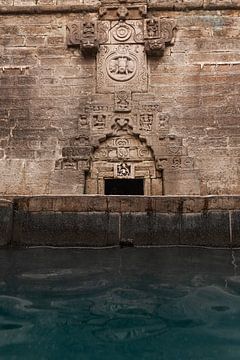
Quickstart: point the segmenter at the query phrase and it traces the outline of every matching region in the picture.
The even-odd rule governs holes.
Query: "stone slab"
[[[220,212],[213,211],[215,212],[198,213],[186,214],[182,214],[181,220],[180,243],[182,245],[199,246],[230,247],[230,239],[229,216],[228,211]]]
[[[14,227],[13,246],[39,246],[43,245],[58,246],[66,246],[70,247],[74,246],[95,247],[113,246],[118,244],[119,237],[118,236],[118,215],[116,214],[99,213],[93,212],[88,213],[58,212],[44,212],[28,213],[21,211],[16,211],[15,216]]]
[[[121,223],[121,241],[131,241],[135,246],[166,245],[179,245],[180,223],[180,214],[165,214],[155,213],[149,212],[151,213],[126,213],[122,214]]]

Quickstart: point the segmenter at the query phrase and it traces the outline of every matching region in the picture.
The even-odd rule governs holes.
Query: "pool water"
[[[240,359],[240,279],[238,266],[240,251],[188,248],[135,248],[94,250],[37,248],[39,249],[0,250],[0,359],[51,359],[116,360],[120,359],[157,360],[221,360]]]

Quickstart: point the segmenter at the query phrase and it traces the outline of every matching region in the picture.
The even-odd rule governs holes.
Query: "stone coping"
[[[100,5],[98,4],[81,4],[77,5],[40,5],[18,6],[0,6],[0,15],[20,15],[43,14],[66,13],[85,13],[98,12]],[[228,0],[224,1],[199,0],[195,0],[179,3],[175,1],[166,1],[158,3],[158,2],[148,4],[148,9],[155,11],[184,11],[205,10],[209,11],[214,10],[240,10],[240,2],[236,1],[233,2]]]
[[[91,195],[71,196],[38,196],[34,196],[4,197],[3,201],[12,201],[15,209],[30,212],[108,212],[113,213],[132,212],[136,212],[189,213],[195,213],[212,211],[240,210],[240,196],[236,195],[216,196],[114,196]]]

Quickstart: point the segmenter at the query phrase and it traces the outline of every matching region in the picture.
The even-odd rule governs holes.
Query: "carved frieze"
[[[156,167],[158,170],[162,170],[166,169],[169,170],[193,170],[194,168],[194,162],[193,158],[186,156],[167,156],[165,157],[157,157],[156,162]]]

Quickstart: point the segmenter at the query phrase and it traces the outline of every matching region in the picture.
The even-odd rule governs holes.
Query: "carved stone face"
[[[125,57],[122,57],[118,58],[118,73],[121,74],[127,74],[128,72],[128,59]]]
[[[83,35],[86,37],[92,37],[94,34],[94,24],[90,22],[87,22],[83,24]]]
[[[124,56],[125,55],[113,55],[109,60],[107,67],[108,72],[111,78],[118,81],[126,81],[130,79],[134,74],[136,70],[136,62],[134,58],[128,55]]]

